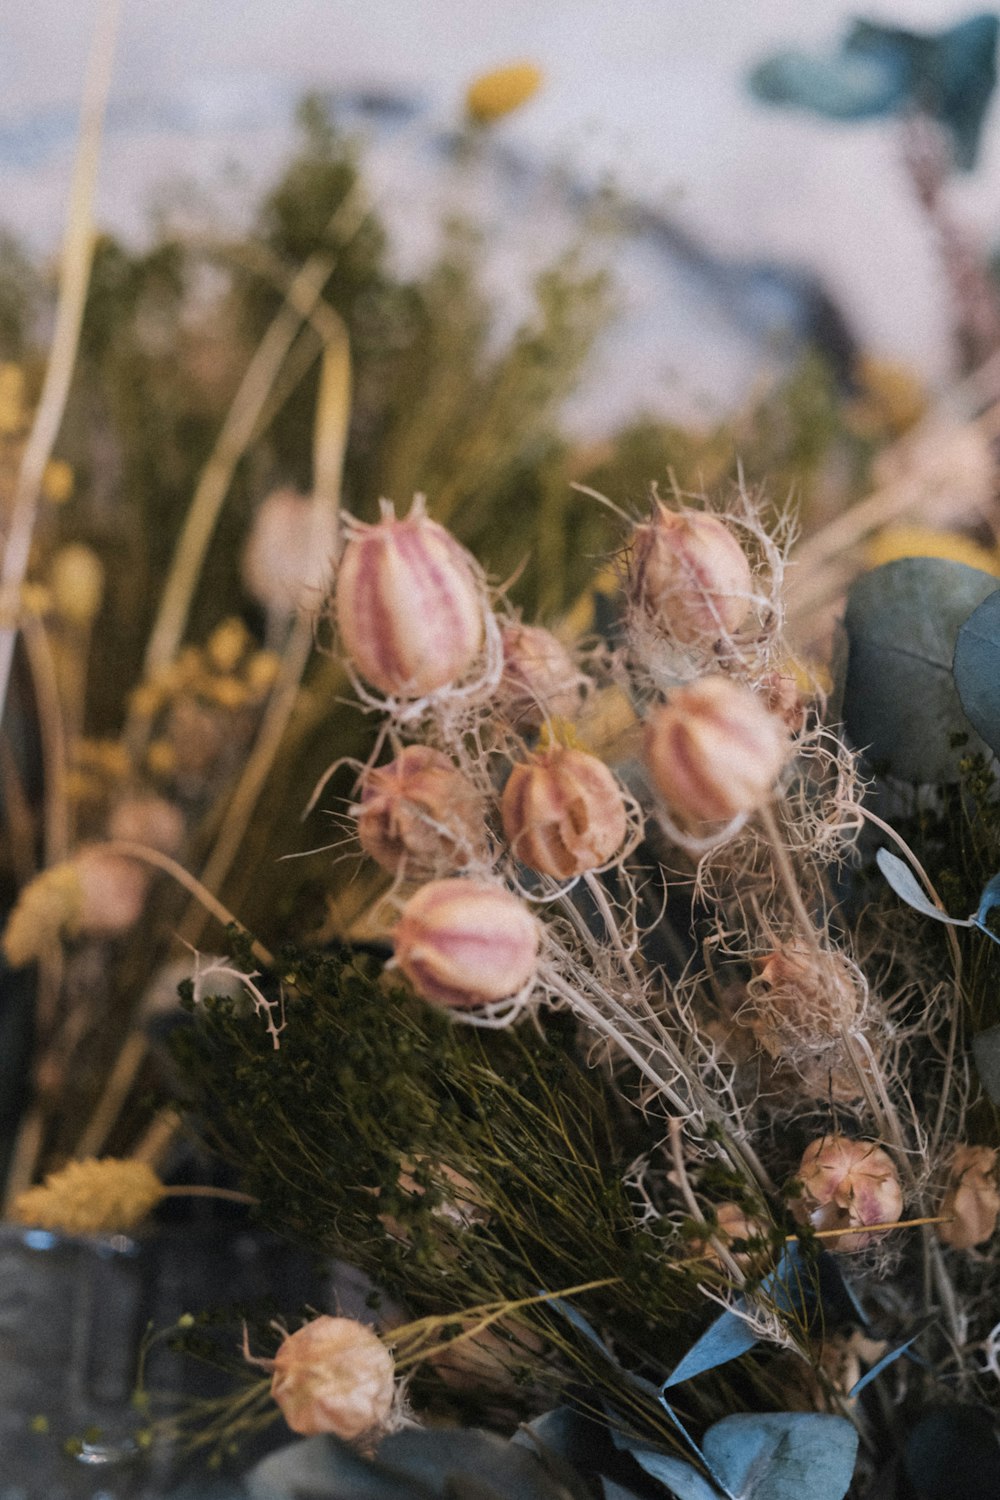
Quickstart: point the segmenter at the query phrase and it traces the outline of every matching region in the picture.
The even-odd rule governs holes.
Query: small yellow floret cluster
[[[517,109],[538,91],[543,81],[543,74],[537,66],[529,62],[520,62],[491,71],[477,77],[468,88],[466,96],[466,110],[470,119],[479,124],[486,124],[501,118]]]
[[[64,935],[71,936],[78,930],[83,908],[84,895],[79,873],[74,862],[64,862],[44,871],[22,890],[8,920],[2,939],[3,954],[12,968],[17,968],[41,957],[52,949]]]
[[[13,1217],[22,1224],[75,1235],[89,1235],[130,1232],[148,1215],[164,1195],[165,1189],[154,1171],[144,1162],[107,1158],[100,1160],[92,1158],[73,1162],[46,1177],[44,1184],[24,1191],[14,1200]]]

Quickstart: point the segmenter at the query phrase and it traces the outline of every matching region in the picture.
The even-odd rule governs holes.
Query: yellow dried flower
[[[25,391],[24,373],[20,366],[11,362],[0,363],[0,435],[12,435],[21,431],[26,424]]]
[[[74,475],[72,467],[64,460],[54,458],[46,464],[43,474],[41,487],[43,496],[48,502],[58,505],[66,503],[72,497],[74,486]]]
[[[247,685],[234,676],[221,676],[209,680],[204,686],[204,695],[226,710],[235,711],[246,706],[250,699],[251,695]]]
[[[487,72],[474,79],[467,90],[465,104],[468,118],[478,124],[488,124],[511,113],[532,98],[539,90],[545,77],[540,68],[530,62],[518,62]]]
[[[866,546],[865,563],[872,568],[908,557],[938,558],[964,564],[1000,577],[1000,557],[995,550],[987,549],[964,535],[923,526],[898,526],[884,529]]]
[[[277,652],[262,650],[254,653],[247,665],[245,675],[247,684],[255,695],[261,695],[269,691],[278,676],[281,664],[281,659]]]
[[[146,756],[146,760],[149,771],[155,776],[169,777],[173,775],[177,766],[177,753],[175,747],[169,740],[161,738],[154,741],[149,745]]]
[[[11,913],[0,945],[9,964],[14,968],[28,964],[50,951],[64,933],[73,934],[78,928],[83,909],[84,894],[79,872],[74,862],[64,862],[43,872],[23,888]]]
[[[246,652],[251,642],[251,637],[243,622],[236,617],[228,617],[211,634],[206,645],[206,654],[213,668],[222,673],[232,673]]]
[[[54,604],[60,615],[78,626],[88,626],[99,612],[103,600],[105,572],[100,558],[91,548],[83,544],[71,544],[59,549],[53,560],[50,575],[50,583]]]
[[[92,1158],[68,1163],[62,1170],[47,1175],[43,1185],[28,1189],[14,1199],[13,1218],[24,1224],[68,1234],[89,1235],[131,1232],[152,1210],[164,1195],[165,1189],[154,1171],[145,1162],[107,1158],[100,1160]]]

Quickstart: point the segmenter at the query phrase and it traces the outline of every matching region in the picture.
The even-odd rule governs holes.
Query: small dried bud
[[[97,936],[112,936],[123,932],[135,924],[141,915],[150,879],[145,869],[136,862],[96,845],[81,847],[72,860],[79,877],[82,899],[77,929],[83,934]]]
[[[519,992],[533,978],[540,941],[539,925],[526,906],[510,892],[500,886],[472,880],[445,879],[424,885],[406,904],[394,934],[396,964],[425,999],[449,1007],[468,1008],[499,1001]]]
[[[114,808],[109,821],[109,836],[114,839],[147,845],[167,855],[175,856],[183,842],[185,827],[183,814],[175,804],[155,795],[127,797]]]
[[[727,821],[764,803],[790,752],[789,738],[782,722],[746,687],[719,674],[702,678],[672,693],[667,703],[653,711],[646,725],[645,757],[654,785],[670,809],[688,823]]]
[[[501,806],[504,833],[515,856],[531,869],[557,879],[567,879],[604,864],[623,844],[628,826],[623,795],[612,773],[597,757],[578,749],[553,744],[514,767],[505,786]]]
[[[752,576],[746,554],[724,521],[713,515],[695,511],[673,512],[659,501],[650,521],[634,528],[628,586],[632,601],[682,646],[707,645],[738,630],[747,616],[752,596]]]
[[[470,84],[466,94],[466,110],[470,120],[481,125],[492,123],[517,109],[535,95],[544,80],[541,70],[532,62],[517,62],[488,72],[479,76]]]
[[[271,1393],[291,1430],[308,1437],[328,1432],[347,1442],[371,1441],[387,1428],[395,1394],[393,1358],[371,1327],[350,1319],[325,1315],[316,1318],[285,1338],[274,1356]]]
[[[764,1221],[749,1214],[736,1202],[725,1202],[715,1207],[715,1227],[712,1237],[720,1242],[727,1250],[736,1241],[769,1241],[769,1227]],[[732,1252],[736,1264],[745,1272],[760,1268],[769,1257],[769,1245],[765,1243],[759,1245],[755,1243],[753,1249],[742,1249]],[[721,1264],[718,1254],[710,1239],[699,1237],[691,1242],[690,1254],[701,1256],[714,1263]]]
[[[267,610],[278,616],[290,616],[301,606],[317,600],[328,586],[336,544],[336,521],[329,507],[315,505],[311,498],[286,488],[275,491],[262,502],[255,515],[241,561],[242,579],[248,593]]]
[[[790,673],[771,671],[760,677],[759,686],[762,699],[769,710],[781,719],[790,733],[794,735],[801,732],[806,718],[806,708],[798,680]]]
[[[84,627],[90,624],[99,613],[103,599],[105,575],[103,564],[94,550],[83,544],[71,544],[61,548],[53,558],[50,579],[53,602],[58,613],[75,625]]]
[[[484,636],[484,607],[470,557],[443,527],[429,519],[418,496],[407,518],[398,521],[390,508],[377,525],[357,526],[343,550],[336,581],[336,619],[345,653],[364,680],[385,694],[416,699],[453,683],[467,671],[479,652]]]
[[[950,1165],[945,1195],[939,1213],[952,1216],[952,1221],[937,1225],[937,1233],[942,1242],[956,1249],[967,1249],[986,1242],[994,1233],[1000,1213],[1000,1195],[997,1184],[998,1150],[989,1147],[960,1144],[955,1148]]]
[[[849,1229],[896,1221],[902,1216],[903,1196],[895,1166],[886,1152],[871,1141],[853,1140],[838,1134],[832,1134],[811,1142],[803,1155],[797,1175],[803,1192],[790,1205],[800,1223],[811,1223],[816,1230]],[[825,1248],[839,1252],[860,1250],[882,1238],[879,1234],[843,1233],[825,1240]]]
[[[861,1000],[854,969],[844,955],[831,951],[815,953],[801,945],[791,944],[774,951],[758,963],[758,971],[748,987],[749,1024],[761,1045],[773,1057],[781,1059],[789,1044],[799,1039],[818,1044],[826,1038],[839,1038],[843,1028],[852,1024],[858,1012]]]
[[[462,867],[484,842],[484,805],[477,789],[442,752],[420,745],[410,745],[388,764],[367,769],[360,780],[360,803],[351,809],[356,819],[359,840],[364,851],[389,873],[422,877]]]
[[[496,695],[497,708],[520,729],[537,729],[545,722],[554,718],[574,718],[579,709],[582,679],[566,649],[554,634],[543,627],[512,623],[504,627],[502,633],[503,671]]]

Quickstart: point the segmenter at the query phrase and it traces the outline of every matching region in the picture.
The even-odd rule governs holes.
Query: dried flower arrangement
[[[211,368],[232,402],[200,474],[157,608],[140,609],[146,661],[122,661],[85,704],[79,664],[102,662],[100,557],[42,524],[18,613],[51,778],[42,863],[14,757],[4,801],[21,889],[2,935],[6,964],[38,973],[36,1087],[7,1180],[11,1216],[68,1233],[130,1232],[179,1187],[163,1185],[176,1115],[142,1109],[136,1079],[173,1099],[242,1181],[228,1193],[285,1236],[369,1276],[371,1324],[328,1314],[243,1332],[242,1385],[230,1402],[163,1417],[140,1381],[141,1443],[171,1436],[215,1452],[281,1416],[305,1440],[263,1462],[250,1482],[254,1496],[444,1496],[704,1500],[921,1493],[970,1452],[986,1491],[996,1470],[998,1134],[1000,1063],[990,923],[1000,810],[989,754],[1000,750],[995,556],[958,537],[863,575],[847,600],[848,657],[833,679],[813,655],[829,642],[828,610],[886,522],[982,514],[991,498],[993,397],[971,391],[971,420],[899,416],[842,406],[810,369],[743,428],[699,438],[641,424],[598,455],[561,445],[551,415],[597,324],[599,286],[563,267],[541,283],[541,321],[488,360],[484,320],[461,262],[449,261],[419,289],[391,284],[351,165],[313,111],[307,152],[268,205],[281,294],[236,279],[232,295],[263,337],[242,380]],[[210,339],[175,365],[130,342],[132,306],[113,339],[85,322],[81,359],[145,390],[171,376],[180,416],[164,445],[176,459],[184,379],[211,362]],[[305,803],[337,808],[335,844],[308,857],[325,888],[319,921],[295,921],[306,887],[274,876]],[[720,476],[738,446],[752,471],[806,474],[797,575],[786,581],[795,525],[748,480],[688,494],[686,472]],[[229,952],[148,983],[176,928],[193,949],[206,911],[228,925]],[[206,567],[210,537],[246,453],[257,453],[260,502]],[[480,82],[467,105],[479,131],[538,86],[527,65]],[[104,272],[133,274],[143,315],[176,293],[176,246],[139,271],[111,247]],[[180,978],[188,1018],[172,1034],[173,1078],[151,1071],[148,1020]],[[827,448],[850,458],[852,508],[821,524]],[[31,414],[12,374],[5,442],[23,445]],[[675,481],[631,514],[611,502],[671,468]],[[114,733],[83,735],[84,720],[101,723],[123,680],[132,688]],[[194,598],[202,571],[247,619]],[[53,506],[68,498],[65,470],[35,465]],[[405,513],[366,502],[423,487]],[[319,365],[300,399],[282,392]]]

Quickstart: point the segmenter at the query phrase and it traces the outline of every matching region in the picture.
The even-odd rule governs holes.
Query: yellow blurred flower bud
[[[15,435],[23,430],[27,423],[27,413],[25,405],[25,382],[24,373],[20,366],[11,362],[2,362],[0,366],[0,435],[5,436]]]
[[[214,669],[223,673],[231,673],[242,659],[251,643],[249,631],[238,617],[229,617],[220,623],[210,635],[206,644],[206,654],[209,662]]]
[[[55,608],[61,616],[79,626],[89,625],[100,611],[104,589],[104,568],[98,555],[87,545],[76,543],[62,547],[55,555],[50,569],[50,585]]]
[[[74,475],[72,467],[65,460],[51,459],[44,468],[41,488],[44,499],[53,504],[60,505],[65,503],[71,498],[74,488]]]
[[[470,120],[477,124],[487,124],[504,117],[519,108],[537,93],[545,79],[541,69],[531,62],[517,62],[479,75],[468,87],[465,102],[466,112]]]
[[[13,1216],[17,1222],[70,1235],[98,1235],[132,1232],[164,1196],[164,1187],[153,1170],[143,1161],[89,1158],[70,1162],[62,1169],[47,1176],[43,1184],[20,1193],[14,1200]]]

